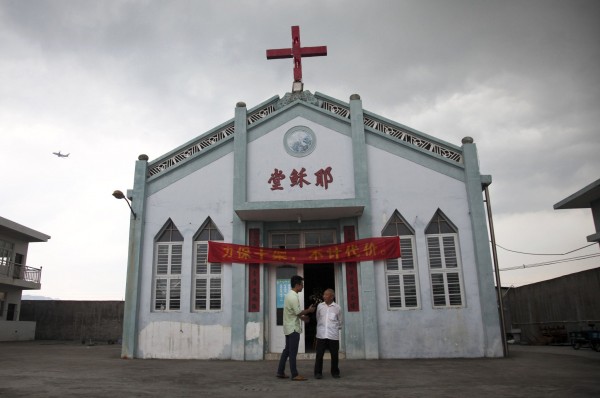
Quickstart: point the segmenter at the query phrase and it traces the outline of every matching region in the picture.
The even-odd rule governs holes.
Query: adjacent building
[[[35,336],[35,322],[27,322],[19,320],[22,290],[39,290],[41,286],[41,269],[30,266],[27,262],[29,243],[36,242],[48,242],[50,236],[27,227],[0,216],[0,341],[27,340],[33,340]]]
[[[594,234],[587,236],[587,242],[597,242],[600,246],[600,179],[596,180],[583,188],[557,203],[553,206],[555,210],[564,209],[587,208],[591,209],[596,232]]]

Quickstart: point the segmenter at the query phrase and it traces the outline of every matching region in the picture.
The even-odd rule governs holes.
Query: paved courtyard
[[[0,342],[0,396],[5,397],[269,397],[427,397],[600,397],[600,353],[587,349],[575,350],[567,346],[510,346],[510,357],[497,359],[421,359],[399,360],[340,360],[342,378],[334,380],[326,371],[322,380],[312,378],[313,360],[299,360],[299,372],[310,379],[304,382],[276,379],[275,372],[277,363],[273,361],[244,362],[236,361],[166,360],[120,360],[120,345],[86,345],[62,342],[34,341],[30,342]],[[328,370],[329,362],[325,361],[324,370]]]

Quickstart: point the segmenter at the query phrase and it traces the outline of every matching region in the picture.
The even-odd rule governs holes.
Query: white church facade
[[[476,147],[471,138],[464,138],[460,146],[445,142],[363,109],[361,98],[355,94],[346,102],[318,93],[298,91],[274,97],[251,109],[239,102],[230,120],[154,160],[141,154],[135,166],[134,186],[127,194],[132,204],[122,356],[141,358],[175,358],[260,360],[277,357],[285,344],[281,323],[282,298],[289,288],[289,276],[297,274],[306,278],[302,296],[306,307],[326,288],[333,288],[344,315],[339,349],[347,359],[405,358],[502,357],[503,347],[482,189],[491,183],[491,177],[480,173]],[[399,236],[401,258],[345,262],[325,255],[316,263],[285,261],[288,250],[328,247],[366,239]],[[276,261],[247,257],[249,261],[208,262],[208,241],[222,242],[237,247],[275,249],[283,256]],[[299,353],[314,353],[315,322],[305,324]]]

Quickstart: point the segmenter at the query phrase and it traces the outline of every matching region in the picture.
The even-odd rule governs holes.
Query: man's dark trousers
[[[300,339],[300,334],[297,332],[293,332],[290,334],[285,336],[286,340],[285,348],[282,352],[279,363],[277,374],[284,375],[286,362],[289,356],[291,378],[297,377],[298,373],[296,365],[296,361]]]
[[[323,361],[324,354],[326,349],[330,351],[331,357],[331,374],[334,376],[340,376],[340,371],[338,366],[339,358],[338,351],[339,353],[339,340],[321,339],[317,338],[316,351],[316,358],[314,372],[315,375],[322,375]]]

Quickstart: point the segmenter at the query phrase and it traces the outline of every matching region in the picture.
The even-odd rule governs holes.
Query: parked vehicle
[[[572,347],[577,350],[583,347],[590,347],[596,351],[600,352],[600,330],[587,330],[585,331],[577,331],[569,333],[570,342]]]

